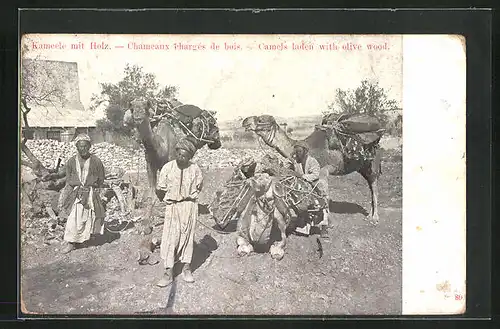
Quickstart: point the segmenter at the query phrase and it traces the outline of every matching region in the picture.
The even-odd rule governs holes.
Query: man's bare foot
[[[63,248],[61,252],[64,254],[66,254],[74,250],[75,248],[76,250],[76,245],[73,243],[68,243],[65,248]]]
[[[173,278],[172,274],[173,274],[171,269],[167,269],[160,280],[158,281],[156,285],[159,287],[166,287],[172,283],[173,282]]]

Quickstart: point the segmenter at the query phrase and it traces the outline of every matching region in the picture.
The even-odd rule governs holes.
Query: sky
[[[141,65],[145,72],[154,73],[160,85],[176,85],[179,91],[178,98],[181,102],[193,104],[205,109],[217,111],[218,120],[225,121],[248,115],[265,114],[287,117],[321,114],[333,100],[336,89],[356,88],[363,79],[374,79],[387,90],[390,97],[402,104],[402,37],[395,35],[362,36],[357,35],[159,35],[30,35],[22,41],[29,47],[25,57],[74,62],[78,64],[81,102],[88,108],[92,94],[100,92],[99,83],[106,82],[115,83],[123,79],[123,69],[127,63]],[[320,50],[319,44],[333,44],[337,46],[337,50]],[[385,45],[389,49],[367,50],[367,44]],[[107,44],[110,49],[90,49],[93,42],[97,45]],[[225,49],[226,45],[239,45],[240,49]],[[72,45],[82,44],[84,49],[70,49]],[[209,49],[212,44],[220,45],[218,50]],[[157,49],[136,49],[147,45]],[[173,48],[180,43],[183,49]],[[204,44],[205,49],[194,49]]]

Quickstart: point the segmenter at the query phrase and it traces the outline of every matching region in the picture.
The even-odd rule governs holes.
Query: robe
[[[293,163],[294,170],[300,174],[302,174],[302,178],[309,182],[313,184],[313,185],[318,181],[320,172],[320,166],[317,160],[311,156],[307,156],[304,164],[296,162]]]
[[[323,198],[328,199],[328,177],[324,175],[320,175],[321,168],[317,160],[313,157],[307,155],[305,162],[303,163],[294,162],[292,166],[297,173],[301,174],[303,179],[307,181],[314,186],[316,186],[316,189]],[[309,234],[311,225],[311,223],[307,223],[304,228],[297,227],[296,230],[297,232],[305,234]],[[319,226],[328,225],[328,214],[324,212],[321,222],[312,226]]]
[[[62,210],[68,215],[65,228],[64,240],[73,243],[82,243],[90,239],[91,234],[103,234],[104,224],[105,210],[100,197],[100,188],[102,188],[105,176],[104,166],[98,156],[92,155],[86,160],[82,159],[77,155],[70,158],[67,162],[65,167],[66,171],[66,185],[63,192],[63,197],[61,201]],[[80,161],[84,162],[82,170]]]
[[[160,248],[160,255],[164,263],[164,268],[172,268],[177,260],[183,263],[191,263],[194,244],[194,235],[196,224],[198,217],[198,196],[202,189],[203,179],[202,171],[197,164],[190,162],[187,168],[180,170],[175,159],[164,165],[161,170],[158,178],[157,189],[165,191],[165,195],[163,199],[166,205],[162,237]]]

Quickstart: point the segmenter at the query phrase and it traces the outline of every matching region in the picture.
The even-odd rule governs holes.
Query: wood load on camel
[[[290,169],[286,159],[282,161],[276,156],[267,154],[261,161],[257,162],[252,158],[247,158],[241,161],[222,189],[216,192],[216,197],[209,206],[209,210],[216,224],[223,230],[232,221],[237,222],[237,249],[240,256],[251,254],[254,250],[254,246],[262,246],[269,245],[269,251],[273,259],[279,260],[283,258],[287,237],[292,231],[311,223],[316,224],[322,221],[323,210],[326,206],[323,199],[309,182],[297,176],[294,170]],[[280,237],[276,242],[272,240],[271,232],[274,227],[278,229]]]
[[[198,150],[206,145],[213,150],[221,148],[221,144],[218,125],[214,113],[189,104],[183,104],[175,100],[164,100],[154,104],[151,100],[142,98],[131,101],[125,112],[123,121],[124,125],[134,128],[143,147],[144,145],[149,188],[147,199],[151,201],[149,210],[143,220],[142,225],[144,234],[150,234],[152,230],[151,219],[153,208],[157,200],[156,193],[157,177],[158,173],[164,165],[175,158],[175,144],[182,138],[186,138],[192,142]]]
[[[379,147],[379,142],[385,131],[381,126],[380,121],[374,116],[363,114],[346,115],[335,118],[335,114],[328,114],[323,117],[322,123],[316,126],[312,134],[303,140],[309,147],[309,154],[315,158],[321,166],[320,177],[340,176],[355,172],[359,173],[366,179],[371,195],[371,209],[366,219],[375,225],[379,220],[378,209],[378,180],[381,173],[381,151]],[[246,131],[252,131],[266,144],[275,150],[285,158],[290,158],[295,145],[298,141],[290,138],[271,115],[249,116],[243,120],[242,125]]]

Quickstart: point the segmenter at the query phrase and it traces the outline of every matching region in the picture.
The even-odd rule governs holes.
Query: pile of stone
[[[124,170],[145,170],[145,162],[143,149],[136,149],[118,146],[114,144],[104,142],[92,145],[91,152],[97,155],[101,160],[106,168],[120,168]],[[68,143],[51,140],[28,140],[26,144],[33,154],[48,168],[55,168],[59,156],[62,160],[62,165],[72,156],[77,152],[74,143]]]
[[[249,157],[258,162],[266,155],[266,152],[273,155],[278,155],[274,150],[268,150],[264,151],[259,149],[229,149],[221,148],[217,150],[211,150],[205,147],[199,150],[198,150],[193,159],[200,167],[208,169],[215,168],[220,168],[235,167],[245,158]]]
[[[113,144],[104,142],[92,145],[91,152],[97,155],[103,163],[107,171],[114,170],[113,168],[118,168],[125,171],[142,171],[146,170],[146,165],[144,151],[142,147],[138,149],[123,147]],[[218,168],[235,167],[243,158],[250,157],[258,161],[267,153],[276,155],[277,153],[271,149],[231,149],[221,148],[217,150],[212,150],[207,147],[204,147],[197,151],[193,159],[197,163],[202,167],[209,169],[214,168]],[[59,156],[62,160],[62,165],[72,156],[76,154],[76,148],[74,143],[68,143],[51,140],[28,140],[26,144],[33,154],[48,168],[55,168]],[[22,154],[23,159],[25,154]]]

